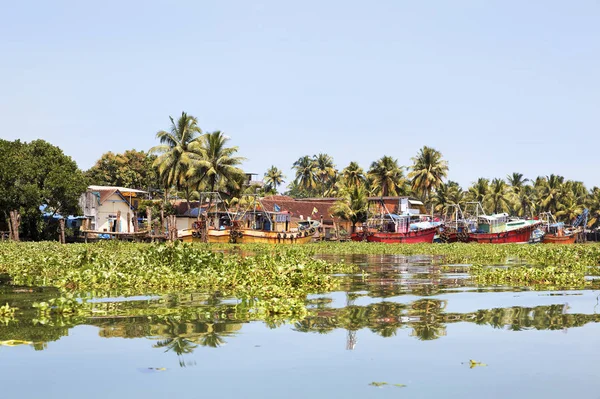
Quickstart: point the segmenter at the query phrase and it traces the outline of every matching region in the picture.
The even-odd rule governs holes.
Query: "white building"
[[[80,198],[80,206],[83,211],[84,215],[90,222],[88,229],[100,232],[134,232],[133,220],[141,196],[148,193],[145,191],[121,187],[103,186],[89,186],[86,192]]]

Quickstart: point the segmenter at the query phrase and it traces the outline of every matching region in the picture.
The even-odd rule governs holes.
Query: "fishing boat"
[[[291,216],[289,212],[279,211],[267,212],[258,195],[245,195],[235,207],[218,210],[219,204],[225,204],[217,194],[210,202],[216,208],[200,212],[201,216],[190,229],[180,230],[178,234],[181,241],[189,242],[229,243],[302,244],[310,242],[320,225],[319,221],[309,220],[298,223],[298,227],[291,228]],[[204,193],[205,196],[212,193]]]
[[[470,228],[468,238],[468,242],[501,244],[502,243],[529,243],[533,232],[541,225],[542,221],[518,218],[512,218],[506,213],[502,213],[486,215],[480,203],[468,203],[475,204],[476,213],[467,217],[468,220],[475,221],[476,225]]]
[[[573,244],[576,242],[578,234],[582,231],[578,227],[566,228],[564,222],[557,222],[556,218],[549,212],[544,212],[540,214],[540,219],[542,222],[542,228],[544,231],[544,236],[541,242],[547,244]]]
[[[362,229],[351,236],[351,240],[358,241],[393,243],[432,243],[439,227],[443,223],[434,221],[432,215],[426,215],[422,202],[404,197],[383,197],[379,198],[369,198],[369,214],[374,216],[368,218],[366,225],[363,224]]]
[[[469,221],[465,219],[462,209],[457,203],[453,205],[449,205],[444,216],[444,224],[439,230],[439,242],[444,243],[464,242],[468,242],[470,228],[469,227]]]
[[[301,224],[296,228],[289,228],[290,222],[290,214],[287,212],[268,212],[264,210],[264,207],[260,206],[252,211],[246,212],[244,216],[235,220],[232,229],[235,243],[293,244],[302,244],[309,243],[320,225],[318,221],[311,221],[316,224]]]

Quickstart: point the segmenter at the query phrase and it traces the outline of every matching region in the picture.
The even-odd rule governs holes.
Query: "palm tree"
[[[349,221],[352,223],[352,229],[351,233],[354,233],[355,229],[356,223],[366,221],[368,205],[368,196],[364,185],[355,185],[348,188],[344,191],[343,197],[332,206],[332,213],[333,215]]]
[[[499,213],[499,212],[507,210],[508,202],[508,188],[505,181],[502,179],[494,178],[490,186],[490,190],[487,198],[489,202],[494,213]]]
[[[313,157],[314,162],[316,171],[316,175],[320,184],[321,192],[323,195],[327,189],[330,182],[337,174],[337,171],[333,162],[333,158],[329,155],[323,153],[319,153]]]
[[[274,166],[271,166],[264,175],[264,180],[266,184],[270,187],[276,192],[278,186],[284,183],[284,176],[281,170]]]
[[[412,170],[407,176],[411,180],[413,192],[420,194],[428,200],[432,190],[436,189],[441,185],[443,180],[447,176],[448,168],[448,162],[442,159],[442,153],[430,147],[424,146],[419,152],[416,157],[411,158],[413,162]]]
[[[567,194],[562,196],[561,200],[557,207],[556,217],[566,222],[572,222],[578,215],[582,213],[583,207],[579,198],[572,192],[567,192]]]
[[[312,193],[317,187],[317,169],[316,165],[314,161],[311,157],[307,156],[303,156],[293,163],[293,167],[296,171],[295,183],[298,187],[308,192],[308,193]]]
[[[213,192],[217,189],[224,189],[228,184],[232,184],[239,189],[238,185],[244,176],[243,170],[238,167],[246,158],[233,156],[238,150],[238,146],[226,147],[227,143],[230,139],[220,131],[215,131],[202,136],[192,146],[193,155],[191,157],[193,163],[188,173],[187,177],[193,180],[198,185],[205,184],[209,191]]]
[[[523,174],[515,172],[514,171],[511,175],[507,175],[507,181],[511,188],[514,193],[518,195],[523,187],[528,181],[529,183],[529,179],[523,178]]]
[[[448,200],[451,205],[460,205],[464,203],[465,199],[465,193],[460,185],[456,182],[452,181],[448,181],[447,186],[448,184]]]
[[[432,197],[432,201],[434,206],[434,210],[439,213],[445,214],[447,209],[450,204],[449,195],[450,187],[446,184],[441,184],[437,189]]]
[[[551,175],[541,179],[538,184],[538,195],[544,210],[556,213],[558,209],[559,199],[563,193],[563,187],[564,177],[552,174]]]
[[[588,227],[593,227],[600,219],[600,188],[594,186],[592,190],[591,190],[587,200],[587,204],[586,204],[589,209],[590,213],[590,218],[588,223]]]
[[[186,176],[192,163],[190,156],[192,153],[192,148],[197,141],[202,131],[198,125],[198,119],[182,111],[181,117],[175,122],[173,118],[169,116],[171,123],[171,127],[169,131],[162,130],[156,133],[156,137],[160,140],[160,145],[153,147],[150,152],[158,154],[158,156],[152,165],[157,169],[160,178],[166,189],[174,185],[178,189],[184,188],[186,192],[186,196],[189,211],[189,197],[190,191],[189,187],[186,183]]]
[[[474,201],[476,202],[483,203],[489,191],[489,180],[485,178],[480,178],[468,189],[467,196],[470,201]]]
[[[383,156],[382,158],[372,163],[367,175],[371,183],[371,187],[374,195],[382,196],[397,195],[404,194],[405,192],[406,181],[404,177],[403,168],[398,165],[397,160],[389,156]]]
[[[536,192],[534,188],[530,185],[526,185],[521,188],[519,192],[516,196],[513,201],[513,213],[519,216],[533,216],[537,209],[537,203]]]
[[[354,186],[365,183],[366,179],[365,177],[364,170],[359,166],[357,162],[352,161],[347,167],[342,170],[342,175],[345,181],[348,186]]]

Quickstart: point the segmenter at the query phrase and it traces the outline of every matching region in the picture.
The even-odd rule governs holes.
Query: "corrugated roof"
[[[87,187],[89,188],[87,189],[94,191],[105,191],[112,190],[113,192],[118,190],[122,193],[141,193],[146,194],[149,192],[141,190],[115,186],[102,186],[92,185]]]

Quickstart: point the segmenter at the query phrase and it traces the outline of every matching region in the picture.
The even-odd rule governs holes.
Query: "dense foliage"
[[[160,188],[157,171],[152,166],[157,156],[141,151],[134,150],[128,150],[121,154],[117,154],[110,152],[104,153],[94,166],[85,172],[88,183],[92,185],[117,186],[145,190]]]
[[[42,206],[47,213],[54,214],[59,213],[65,215],[78,213],[78,203],[80,195],[85,191],[86,186],[83,174],[72,159],[64,154],[61,149],[42,140],[36,140],[29,143],[17,141],[11,142],[0,139],[0,152],[3,156],[0,160],[0,217],[8,221],[10,211],[18,211],[21,218],[21,231],[23,236],[28,239],[47,239],[56,237],[56,226],[51,230],[47,230],[42,222]]]

